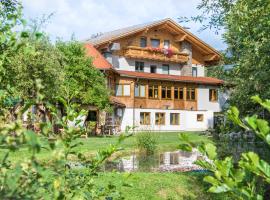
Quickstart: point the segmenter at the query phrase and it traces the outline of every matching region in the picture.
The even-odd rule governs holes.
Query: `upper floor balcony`
[[[182,52],[177,52],[170,49],[156,48],[148,47],[142,48],[144,47],[131,46],[129,46],[125,48],[124,52],[124,56],[129,58],[140,59],[151,60],[174,63],[185,63],[188,61],[189,57],[190,56],[186,53]]]

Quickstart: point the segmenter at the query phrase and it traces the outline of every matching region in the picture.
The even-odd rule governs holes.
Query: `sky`
[[[201,0],[22,0],[24,16],[28,19],[40,17],[54,13],[46,27],[46,32],[48,32],[52,39],[59,37],[65,40],[69,40],[74,33],[76,39],[83,40],[91,37],[91,35],[102,32],[105,32],[133,25],[149,22],[166,18],[170,18],[179,23],[178,17],[189,17],[194,16],[200,12],[195,8]],[[219,50],[223,50],[226,46],[223,41],[221,35],[215,34],[214,30],[206,30],[202,32],[199,32],[201,25],[192,22],[180,24],[189,27],[191,32],[212,46]]]

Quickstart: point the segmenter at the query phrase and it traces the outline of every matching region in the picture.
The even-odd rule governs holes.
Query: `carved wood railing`
[[[158,50],[157,49],[145,48],[133,46],[129,46],[125,48],[124,52],[124,56],[130,58],[136,58],[140,59],[153,60],[166,62],[181,63],[185,63],[188,61],[189,57],[190,56],[186,53],[178,52],[174,52],[170,55],[165,55],[167,54],[163,52],[162,49]]]

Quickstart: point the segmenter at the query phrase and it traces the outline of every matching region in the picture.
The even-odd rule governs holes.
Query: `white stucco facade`
[[[198,89],[197,90],[198,108],[196,109],[201,110],[208,110],[214,112],[219,112],[221,111],[220,100],[219,98],[218,101],[213,102],[209,101],[209,89],[218,89],[218,87],[213,86],[209,86],[199,85]]]
[[[210,111],[201,111],[179,110],[174,110],[152,109],[141,109],[125,108],[123,114],[121,126],[121,130],[125,130],[126,127],[135,125],[137,131],[141,130],[162,131],[201,131],[206,130],[213,127],[213,118],[214,112]],[[143,112],[149,112],[150,114],[150,125],[141,125],[140,122],[140,113]],[[155,113],[159,113],[157,112],[165,113],[165,124],[163,125],[156,125],[155,122]],[[170,122],[170,113],[179,113],[180,115],[180,124],[178,125],[171,125]],[[203,117],[203,121],[197,121],[197,115],[202,113]],[[134,120],[134,125],[133,123]]]

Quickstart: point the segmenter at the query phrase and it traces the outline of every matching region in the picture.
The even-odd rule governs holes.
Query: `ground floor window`
[[[180,125],[180,114],[178,113],[170,113],[170,124],[173,125]]]
[[[204,119],[204,115],[202,114],[197,114],[197,121],[202,122]]]
[[[143,125],[150,125],[150,112],[141,112],[140,115],[140,124]]]
[[[209,89],[209,101],[213,101],[211,102],[217,101],[218,97],[218,93],[217,89]]]
[[[165,113],[155,113],[155,124],[158,125],[165,125]]]

